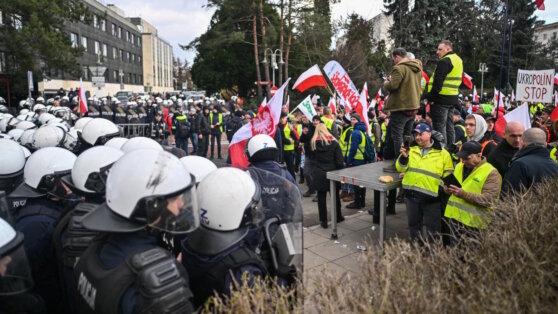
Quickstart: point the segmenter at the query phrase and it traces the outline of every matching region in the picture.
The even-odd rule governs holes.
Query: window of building
[[[109,56],[108,55],[107,49],[108,51],[107,46],[106,44],[103,44],[103,48],[102,53],[103,51],[103,56],[105,57]]]
[[[129,62],[130,62],[130,58],[131,60],[130,56],[130,52],[127,52],[126,55],[126,61]]]
[[[140,62],[141,64],[141,57],[139,54],[137,58],[139,64]]]
[[[89,70],[88,66],[83,66],[83,78],[87,80],[88,78],[89,80]]]
[[[78,38],[78,34],[74,33],[70,33],[71,45],[73,48],[77,48],[79,44]]]
[[[116,24],[112,23],[112,35],[115,36],[117,35],[117,31]]]
[[[123,51],[124,50],[120,49],[119,52],[120,61],[123,61],[123,55],[124,57]]]
[[[88,47],[87,42],[87,37],[83,36],[81,38],[81,44],[83,48],[84,46],[85,51],[87,51]]]
[[[3,17],[1,9],[0,12],[0,25],[3,25]]]
[[[20,30],[22,29],[22,25],[21,16],[17,14],[13,14],[12,17],[12,25],[16,30]]]
[[[557,37],[557,32],[553,32],[552,39],[556,39]]]
[[[99,26],[98,18],[97,15],[93,15],[93,27],[98,28]]]
[[[130,41],[132,44],[133,46],[135,43],[135,38],[134,34],[131,34],[131,41]]]
[[[129,31],[126,31],[125,35],[126,35],[125,39],[128,43],[130,40],[130,35]]]
[[[137,39],[137,43],[140,48],[141,46],[141,37],[138,36]]]
[[[118,36],[121,40],[122,38],[122,28],[120,27],[118,27]]]
[[[132,63],[136,63],[134,62],[136,61],[135,54],[132,54]]]
[[[100,45],[101,44],[97,41],[94,42],[94,46],[95,50],[94,51],[96,55],[97,55],[101,54]]]
[[[112,55],[113,59],[117,59],[118,55],[117,48],[115,47],[113,47],[112,51]]]
[[[118,76],[119,72],[116,70],[114,70],[113,73],[113,77],[115,82],[119,82]]]
[[[106,31],[106,21],[105,19],[101,19],[100,22],[100,27],[102,31]]]

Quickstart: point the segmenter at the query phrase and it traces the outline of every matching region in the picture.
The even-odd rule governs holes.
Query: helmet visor
[[[25,253],[23,245],[23,235],[18,232],[18,236],[13,240],[17,243],[14,248],[5,253],[0,256],[0,296],[6,296],[18,294],[30,290],[33,286],[33,282],[29,265]]]
[[[161,197],[155,197],[144,200],[141,206],[145,212],[146,219],[146,223],[152,228],[158,229],[173,234],[182,234],[190,232],[196,229],[200,225],[199,216],[199,211],[196,196],[196,187],[192,185],[184,190],[174,194]]]

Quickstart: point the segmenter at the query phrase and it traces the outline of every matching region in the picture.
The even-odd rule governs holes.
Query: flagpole
[[[506,0],[505,7],[504,23],[503,24],[504,26],[502,40],[502,48],[500,65],[499,84],[498,97],[498,101],[496,109],[496,120],[498,119],[499,115],[499,106],[501,97],[501,93],[503,77],[504,55],[505,57],[505,43],[507,27],[508,13],[508,8],[509,0]]]

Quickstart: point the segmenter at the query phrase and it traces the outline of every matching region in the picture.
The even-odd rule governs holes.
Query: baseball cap
[[[481,153],[482,149],[482,145],[479,142],[475,141],[470,141],[463,144],[460,151],[455,155],[459,157],[460,158],[467,158],[469,155]]]
[[[453,110],[453,115],[461,115],[460,111],[456,109]]]
[[[420,133],[427,132],[431,132],[431,128],[428,124],[424,123],[418,123],[413,131],[414,132]]]

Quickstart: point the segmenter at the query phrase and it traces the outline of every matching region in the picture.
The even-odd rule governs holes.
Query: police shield
[[[248,170],[253,180],[260,184],[261,192],[261,203],[263,210],[263,217],[256,227],[261,232],[263,240],[260,247],[262,257],[269,266],[270,273],[286,280],[290,283],[294,283],[297,278],[302,280],[303,260],[303,227],[302,194],[297,186],[284,178],[268,171],[251,167]]]

